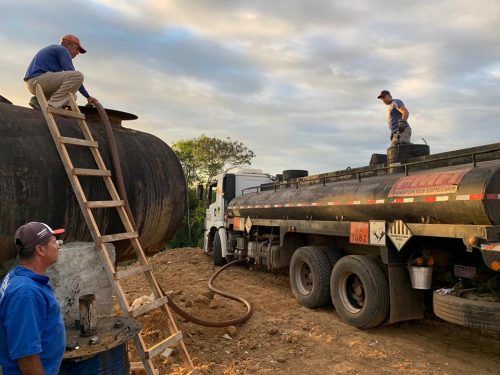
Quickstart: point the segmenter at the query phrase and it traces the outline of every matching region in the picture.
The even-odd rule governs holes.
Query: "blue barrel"
[[[128,357],[127,343],[122,344],[84,360],[73,360],[67,359],[63,361],[60,370],[59,375],[128,375],[130,372],[130,365]]]

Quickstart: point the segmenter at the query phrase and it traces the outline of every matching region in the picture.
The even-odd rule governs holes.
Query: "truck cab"
[[[226,250],[227,236],[225,228],[225,213],[230,201],[243,194],[245,189],[273,182],[275,178],[259,169],[238,169],[231,172],[219,175],[210,183],[208,191],[208,207],[206,211],[204,242],[204,250],[213,256],[214,264],[221,265],[226,261]]]

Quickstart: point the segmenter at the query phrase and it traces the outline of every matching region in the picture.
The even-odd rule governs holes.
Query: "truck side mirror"
[[[203,201],[203,196],[204,190],[203,185],[199,184],[196,189],[196,195],[197,199],[201,201],[202,199]]]

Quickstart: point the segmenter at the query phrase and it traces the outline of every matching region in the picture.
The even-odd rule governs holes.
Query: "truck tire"
[[[342,254],[339,251],[332,247],[326,246],[320,246],[321,250],[324,252],[328,259],[332,270],[335,265],[340,258],[342,258]]]
[[[290,264],[290,280],[292,292],[299,303],[304,306],[311,308],[321,307],[329,303],[330,295],[330,291],[329,280],[331,268],[328,258],[320,248],[309,246],[297,248],[293,255]]]
[[[217,266],[222,266],[224,263],[224,259],[222,256],[222,249],[221,240],[218,230],[215,234],[213,246],[213,256],[212,254],[213,260],[213,264]]]
[[[434,291],[433,296],[433,307],[435,315],[448,322],[475,329],[489,336],[500,338],[500,303],[487,301],[474,300],[452,295],[441,295]]]
[[[365,256],[355,255],[341,257],[335,265],[332,272],[330,282],[331,297],[335,308],[342,320],[357,328],[363,329],[375,327],[381,324],[386,320],[388,313],[390,300],[388,282],[385,274],[376,261]]]

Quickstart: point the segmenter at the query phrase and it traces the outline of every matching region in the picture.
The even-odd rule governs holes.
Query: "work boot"
[[[29,104],[33,109],[37,110],[41,110],[41,109],[40,105],[36,96],[33,96],[30,100]]]

